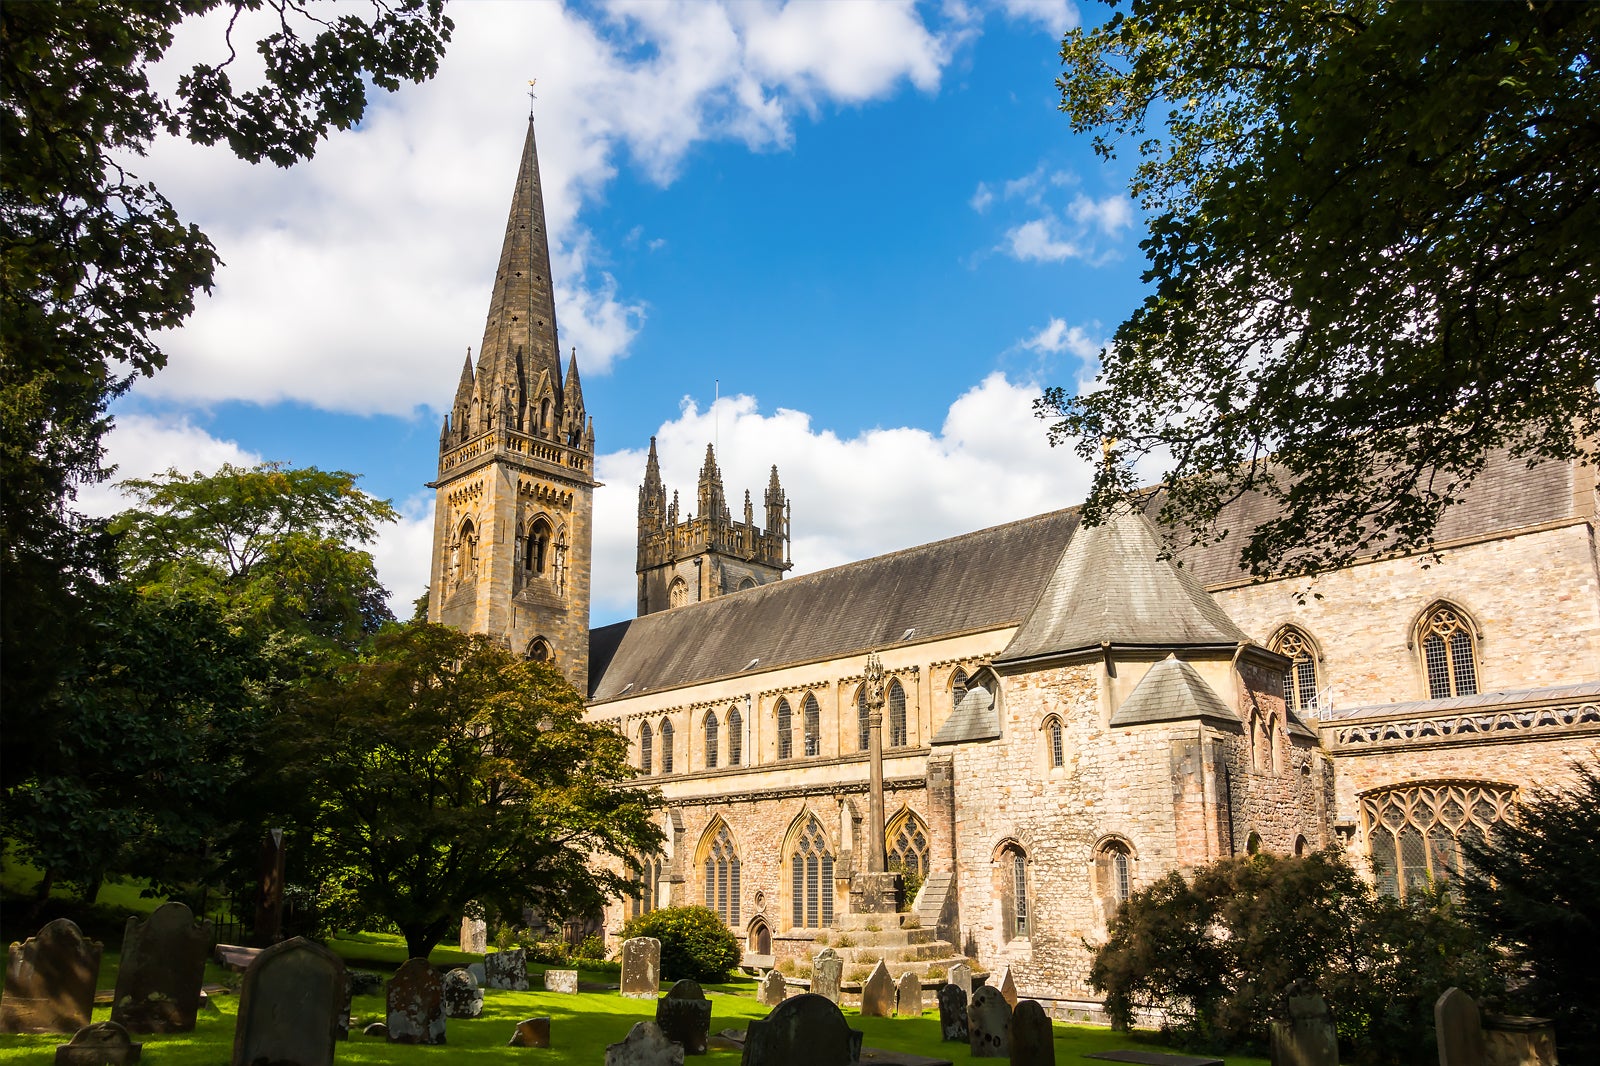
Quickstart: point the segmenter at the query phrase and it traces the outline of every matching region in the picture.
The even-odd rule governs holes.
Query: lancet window
[[[820,754],[820,707],[814,694],[807,692],[803,701],[804,754],[808,757],[814,757]]]
[[[994,874],[1001,903],[1003,932],[1006,940],[1028,936],[1030,928],[1030,905],[1027,876],[1027,857],[1020,845],[1010,841],[1000,849],[996,856]]]
[[[777,759],[786,760],[791,758],[793,754],[792,733],[792,714],[790,706],[786,698],[779,698],[775,710],[777,742]]]
[[[728,744],[728,766],[738,766],[742,764],[742,740],[743,722],[741,713],[736,705],[730,705],[727,716]]]
[[[834,859],[819,822],[813,816],[797,839],[791,857],[792,925],[798,928],[819,928],[831,925],[834,911]]]
[[[718,765],[719,723],[715,711],[709,711],[706,716],[704,725],[705,737],[705,764],[708,769],[715,769]]]
[[[1063,723],[1059,716],[1052,714],[1045,719],[1043,730],[1048,764],[1052,769],[1064,767],[1064,752],[1065,744]]]
[[[906,693],[898,679],[891,679],[887,692],[887,714],[889,730],[887,747],[905,747],[908,742]]]
[[[532,575],[542,577],[546,575],[551,563],[551,550],[552,530],[548,520],[540,515],[532,524],[525,542],[525,567]]]
[[[673,772],[673,727],[669,720],[663,719],[660,724],[661,770],[662,774],[669,774]]]
[[[966,694],[968,681],[968,675],[963,669],[957,668],[952,676],[951,681],[951,704],[952,710],[959,706],[962,699]]]
[[[1096,851],[1095,864],[1098,893],[1112,911],[1131,896],[1133,888],[1133,859],[1132,850],[1127,843],[1121,840],[1113,839],[1105,842]]]
[[[869,707],[867,701],[867,686],[864,684],[858,688],[856,701],[858,725],[859,751],[866,752],[870,747],[870,740]]]
[[[645,774],[653,773],[653,745],[654,737],[651,725],[647,722],[641,726],[639,741],[640,745],[640,769]]]
[[[629,906],[631,916],[636,917],[655,910],[657,886],[662,872],[660,859],[652,856],[647,856],[641,860],[641,870]]]
[[[1496,826],[1511,819],[1516,795],[1509,786],[1479,782],[1456,782],[1409,785],[1366,794],[1361,801],[1363,824],[1379,890],[1403,898],[1432,883],[1444,883],[1461,875],[1468,868],[1461,847],[1462,841],[1485,842]]]
[[[1428,681],[1430,699],[1477,694],[1478,686],[1474,640],[1468,621],[1458,609],[1447,603],[1431,609],[1420,627],[1422,655]]]
[[[740,921],[740,899],[741,885],[740,862],[727,824],[721,823],[709,841],[703,859],[705,907],[714,911],[729,925],[738,925]]]

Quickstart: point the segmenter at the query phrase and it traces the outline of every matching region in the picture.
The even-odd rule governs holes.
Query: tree
[[[1594,887],[1600,884],[1600,765],[1593,761],[1575,766],[1576,780],[1572,788],[1541,790],[1521,804],[1516,821],[1500,826],[1486,843],[1462,839],[1471,870],[1461,883],[1467,914],[1488,941],[1507,953],[1517,971],[1512,997],[1519,1008],[1554,1018],[1563,1061],[1594,1061],[1600,1058],[1600,980],[1593,962],[1600,953],[1600,903]]]
[[[105,406],[139,375],[150,375],[166,363],[157,334],[180,324],[193,311],[195,292],[210,289],[219,256],[203,232],[181,220],[160,191],[128,169],[158,135],[182,136],[208,146],[222,141],[241,158],[285,166],[311,156],[329,129],[350,129],[363,115],[370,85],[387,90],[432,76],[452,29],[439,0],[375,0],[366,8],[291,0],[160,0],[124,5],[64,0],[0,5],[0,366],[0,705],[8,738],[32,730],[63,671],[71,669],[94,608],[93,588],[113,571],[112,549],[101,525],[73,511],[76,486],[106,479],[101,440],[110,422]],[[167,53],[181,24],[211,14],[228,60],[193,65],[169,94],[151,82],[150,70]],[[229,76],[241,23],[248,24],[262,11],[270,25],[255,46],[266,65],[260,85],[239,88]],[[4,776],[8,786],[20,764],[8,757]]]
[[[1534,1],[1494,4],[1328,0],[1286,6],[1259,0],[1223,5],[1180,0],[1138,0],[1097,27],[1070,31],[1062,45],[1061,108],[1106,158],[1131,139],[1139,158],[1130,187],[1148,214],[1148,295],[1105,349],[1099,390],[1074,396],[1054,387],[1037,403],[1055,444],[1070,441],[1089,459],[1114,440],[1116,460],[1099,465],[1084,517],[1092,522],[1136,488],[1135,462],[1145,456],[1171,460],[1162,482],[1161,518],[1202,538],[1248,534],[1241,559],[1255,575],[1307,574],[1341,565],[1360,553],[1426,548],[1440,516],[1500,450],[1529,463],[1595,456],[1600,305],[1600,78],[1595,77],[1600,5]],[[1223,529],[1216,517],[1232,499],[1264,495],[1268,517],[1253,529]]]
[[[624,786],[634,772],[627,760],[627,741],[613,727],[585,722],[583,699],[552,666],[516,658],[481,634],[471,636],[425,622],[391,627],[380,634],[371,653],[320,692],[299,702],[281,726],[284,789],[314,800],[304,840],[324,898],[341,902],[354,921],[375,916],[399,926],[412,957],[424,957],[472,902],[507,912],[531,905],[550,915],[587,914],[634,887],[629,871],[640,855],[658,850],[662,837],[651,816],[659,801],[655,791]],[[611,859],[621,872],[596,865]]]

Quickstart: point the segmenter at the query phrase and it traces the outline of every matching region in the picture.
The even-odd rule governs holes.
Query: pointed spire
[[[766,515],[766,529],[769,535],[786,535],[786,525],[785,521],[786,499],[779,478],[777,467],[773,464],[764,499]]]
[[[754,527],[754,517],[752,497],[750,491],[746,488],[744,496],[744,523],[746,527]]]
[[[478,365],[478,377],[497,385],[504,383],[523,390],[544,371],[548,371],[557,388],[556,405],[560,409],[560,371],[549,251],[533,122],[530,118],[493,288]],[[520,409],[527,396],[517,395],[514,405]]]
[[[466,357],[456,392],[452,409],[458,429],[464,424],[467,411],[470,409],[474,384],[474,373],[472,355],[472,350],[469,345],[466,351]]]
[[[666,492],[661,476],[655,437],[651,437],[644,481],[639,490],[639,506],[638,519],[641,532],[663,528],[667,511]]]
[[[576,445],[582,436],[585,419],[584,404],[575,347],[571,351],[567,373],[563,389],[564,395],[563,424],[568,444]]]
[[[727,522],[731,519],[728,513],[720,471],[716,465],[713,445],[708,443],[705,462],[700,475],[698,490],[698,517],[716,522]]]

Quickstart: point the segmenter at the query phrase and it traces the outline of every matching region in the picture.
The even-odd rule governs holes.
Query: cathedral
[[[429,617],[551,662],[588,695],[589,713],[629,738],[641,781],[661,789],[665,852],[645,857],[636,895],[607,909],[606,932],[648,908],[695,903],[715,910],[745,944],[747,963],[803,973],[823,944],[840,949],[858,980],[872,958],[935,980],[956,959],[1012,973],[1020,991],[1060,1017],[1093,1017],[1090,957],[1119,901],[1167,872],[1238,854],[1341,847],[1387,892],[1401,896],[1461,872],[1460,841],[1493,832],[1526,790],[1569,781],[1573,760],[1600,756],[1600,566],[1597,562],[1595,469],[1577,463],[1492,462],[1437,530],[1434,556],[1368,557],[1314,580],[1249,580],[1227,542],[1164,556],[1164,530],[1135,508],[1086,528],[1072,507],[795,578],[789,572],[791,508],[775,467],[760,499],[731,510],[713,450],[708,448],[690,515],[662,481],[653,441],[638,496],[638,617],[591,631],[588,625],[595,428],[584,407],[575,355],[561,368],[533,125],[530,121],[481,345],[468,360],[441,433]],[[1223,518],[1229,528],[1252,528],[1261,518],[1246,499]]]

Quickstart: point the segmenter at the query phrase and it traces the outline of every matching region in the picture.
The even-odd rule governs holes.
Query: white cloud
[[[707,443],[717,437],[717,454],[731,510],[740,517],[745,489],[751,491],[758,523],[770,467],[775,463],[793,508],[795,574],[814,571],[1080,502],[1090,480],[1087,468],[1069,451],[1049,448],[1043,424],[1033,416],[1032,402],[1040,390],[995,372],[952,402],[939,433],[904,427],[874,428],[847,439],[813,424],[810,414],[782,408],[765,415],[749,395],[724,397],[708,410],[686,403],[679,417],[657,430],[658,451],[668,491],[679,490],[685,514],[694,510],[694,495]],[[597,625],[633,615],[637,489],[644,472],[645,452],[630,449],[597,457],[597,477],[606,485],[596,493],[593,593],[593,616]]]
[[[1097,266],[1117,255],[1114,244],[1133,222],[1132,202],[1124,193],[1114,193],[1098,200],[1076,191],[1069,202],[1060,203],[1068,190],[1076,190],[1081,180],[1071,171],[1050,170],[1043,161],[1026,174],[999,183],[999,197],[992,192],[990,184],[982,181],[970,205],[982,213],[998,200],[1017,205],[998,249],[1020,261],[1057,263],[1076,258]]]
[[[984,183],[980,181],[969,203],[973,210],[981,214],[986,211],[995,199],[993,191]]]
[[[1023,261],[1058,262],[1071,258],[1085,258],[1089,251],[1083,246],[1071,240],[1065,239],[1059,232],[1059,224],[1052,216],[1028,221],[1007,231],[1004,247],[1014,258]]]
[[[1075,5],[1068,0],[1002,0],[1002,6],[1008,17],[1016,21],[1032,21],[1059,37],[1080,24],[1080,15]]]
[[[1118,194],[1097,201],[1082,195],[1075,197],[1069,208],[1069,215],[1077,223],[1097,230],[1105,236],[1114,237],[1131,225],[1133,220],[1131,202],[1127,196]]]
[[[218,439],[183,416],[175,420],[146,415],[118,415],[112,429],[105,438],[106,462],[116,467],[112,479],[99,484],[81,487],[78,492],[77,509],[91,516],[106,517],[125,509],[136,502],[117,487],[117,482],[128,479],[146,479],[174,468],[184,474],[213,472],[226,463],[247,467],[262,462],[262,457],[230,440]]]
[[[380,580],[388,591],[391,611],[402,621],[412,617],[415,599],[423,593],[430,581],[435,497],[432,493],[419,493],[396,507],[402,514],[398,521],[382,527],[375,542],[370,548]]]
[[[1105,342],[1094,337],[1082,326],[1068,326],[1063,319],[1052,317],[1040,331],[1019,342],[1023,348],[1043,354],[1057,354],[1067,351],[1083,360],[1096,361]]]

